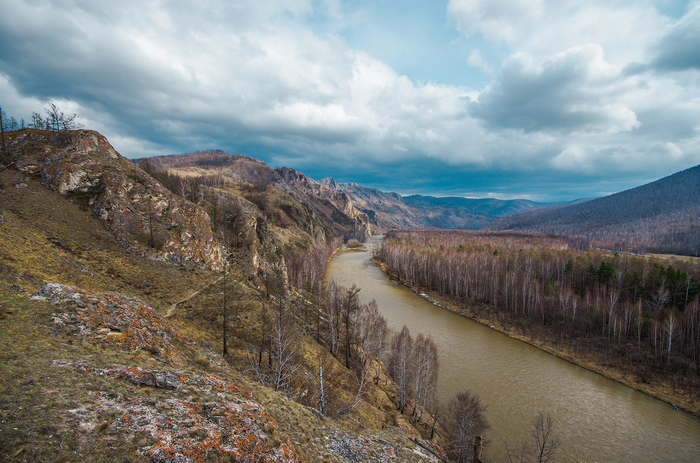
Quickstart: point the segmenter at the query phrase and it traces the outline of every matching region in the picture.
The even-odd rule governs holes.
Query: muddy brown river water
[[[347,287],[355,284],[362,289],[359,294],[363,304],[375,299],[390,328],[398,332],[406,324],[414,338],[419,333],[432,336],[439,349],[440,363],[437,397],[444,407],[458,391],[466,389],[478,395],[487,408],[486,415],[491,426],[485,434],[488,444],[484,453],[485,461],[497,462],[504,461],[503,440],[514,446],[526,438],[532,421],[540,411],[549,412],[555,419],[555,431],[562,441],[556,462],[679,462],[700,463],[700,420],[677,410],[672,406],[553,356],[522,342],[439,307],[409,289],[390,281],[370,260],[372,254],[368,247],[380,243],[381,237],[372,237],[363,251],[344,251],[337,253],[331,262],[327,277]]]

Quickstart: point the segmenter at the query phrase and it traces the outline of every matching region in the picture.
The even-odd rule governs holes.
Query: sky
[[[700,164],[700,0],[208,0],[192,1],[0,0],[0,105],[7,115],[28,120],[52,102],[68,113],[76,113],[84,127],[101,132],[124,157],[135,158],[214,149],[257,157],[273,167],[288,166],[316,179],[328,177],[404,194],[557,201],[606,195],[641,185]]]

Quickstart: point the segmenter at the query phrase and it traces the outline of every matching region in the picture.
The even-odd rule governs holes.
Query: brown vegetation
[[[697,223],[700,212],[700,165],[643,186],[608,196],[573,205],[536,210],[510,216],[488,224],[483,230],[512,230],[530,233],[552,233],[585,238],[592,246],[616,251],[641,253],[654,252],[696,256],[700,255],[700,228]]]
[[[700,316],[699,287],[700,267],[697,261],[679,260],[662,260],[590,250],[577,250],[575,240],[550,236],[492,233],[419,231],[413,232],[393,232],[388,235],[378,254],[387,271],[411,286],[418,287],[449,299],[448,305],[461,307],[460,311],[553,351],[564,357],[667,400],[696,414],[700,413],[696,399],[700,386]]]
[[[279,203],[269,202],[269,215],[224,185],[204,184],[204,197],[179,198],[207,210],[214,239],[226,245],[227,275],[177,259],[170,263],[129,252],[92,211],[87,198],[76,194],[60,195],[41,185],[42,177],[29,163],[0,170],[0,414],[0,458],[4,461],[162,461],[186,454],[189,461],[227,461],[231,458],[295,461],[292,452],[307,461],[437,461],[425,447],[439,453],[427,437],[431,431],[402,417],[392,402],[393,386],[370,356],[376,338],[361,320],[361,309],[340,310],[338,358],[329,354],[324,300],[313,292],[322,279],[324,261],[333,248],[316,255],[302,249],[317,237],[292,233],[269,223]],[[305,266],[317,275],[293,287],[287,268],[305,268],[297,263],[297,254],[319,264]],[[318,413],[318,370],[322,361],[328,415]],[[39,161],[43,148],[52,154],[63,141],[41,132],[43,142],[32,155]],[[263,379],[271,388],[258,383],[247,353],[250,346]],[[45,286],[43,301],[28,298],[42,288],[44,279],[74,286]],[[224,323],[228,325],[229,356],[221,356]],[[266,187],[261,198],[292,198]],[[10,145],[25,132],[15,131],[5,138]],[[125,171],[147,175],[125,162]],[[224,290],[227,298],[227,314],[222,313]],[[150,193],[146,179],[143,192]]]

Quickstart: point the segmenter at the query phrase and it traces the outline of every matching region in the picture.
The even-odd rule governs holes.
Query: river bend
[[[375,299],[391,330],[399,331],[405,323],[414,338],[419,333],[432,336],[438,347],[440,362],[437,398],[444,407],[457,392],[465,388],[478,395],[487,408],[486,415],[491,426],[485,434],[488,444],[484,453],[485,461],[504,461],[503,440],[514,446],[526,437],[534,417],[541,411],[550,412],[556,421],[556,432],[562,441],[557,460],[564,462],[681,462],[700,463],[700,420],[676,410],[670,405],[567,362],[466,318],[436,306],[411,290],[390,280],[370,262],[371,252],[367,249],[363,251],[345,251],[337,253],[329,265],[328,277],[349,288],[353,283],[362,289],[359,294],[363,304]],[[379,244],[381,237],[373,237],[367,245]]]

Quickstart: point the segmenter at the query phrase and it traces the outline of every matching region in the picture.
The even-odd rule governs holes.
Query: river
[[[514,446],[526,439],[533,419],[542,411],[550,413],[555,421],[555,431],[562,441],[555,461],[566,462],[580,461],[604,463],[645,462],[700,462],[700,420],[665,403],[560,359],[471,320],[436,306],[411,290],[392,281],[370,262],[371,253],[369,247],[380,242],[382,237],[372,237],[363,251],[343,251],[336,253],[329,266],[328,277],[347,287],[357,284],[361,301],[365,303],[375,299],[391,330],[398,331],[406,324],[414,337],[419,333],[431,336],[438,347],[440,363],[437,396],[443,408],[457,392],[466,389],[477,395],[486,406],[486,416],[491,426],[486,432],[485,461],[497,462],[504,461],[504,440]]]

